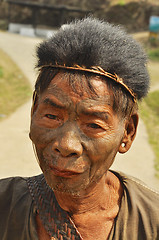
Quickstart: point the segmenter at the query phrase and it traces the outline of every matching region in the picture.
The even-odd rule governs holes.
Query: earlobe
[[[125,130],[124,135],[122,139],[121,143],[119,147],[119,153],[126,153],[130,148],[134,139],[135,139],[136,133],[137,132],[138,120],[139,118],[137,113],[133,113],[135,114],[132,114],[128,121],[126,121],[125,126]]]

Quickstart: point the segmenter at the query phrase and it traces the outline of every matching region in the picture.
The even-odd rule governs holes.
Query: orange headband
[[[41,66],[40,70],[42,71],[44,67],[45,68],[47,67],[56,68],[72,70],[82,71],[86,72],[95,73],[95,74],[105,76],[109,78],[122,85],[129,93],[131,95],[134,102],[135,104],[136,102],[136,96],[132,89],[131,89],[124,83],[122,78],[120,78],[117,74],[113,74],[109,73],[104,70],[99,66],[93,66],[90,68],[86,68],[82,66],[82,67],[78,65],[75,65],[71,67],[63,65],[48,65],[50,64]]]
[[[78,65],[75,65],[71,67],[63,65],[53,65],[49,64],[51,65],[45,65],[41,66],[40,70],[41,70],[42,72],[43,68],[47,67],[56,68],[64,69],[81,71],[93,73],[100,75],[105,76],[109,78],[122,85],[129,93],[132,97],[135,104],[136,102],[136,96],[132,89],[131,89],[124,83],[122,78],[120,78],[117,74],[113,74],[109,73],[104,70],[99,66],[93,66],[90,68],[86,68],[82,66],[82,67]]]

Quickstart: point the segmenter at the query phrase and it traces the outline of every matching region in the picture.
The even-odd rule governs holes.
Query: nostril
[[[62,156],[63,154],[66,158],[67,157],[77,156],[77,153],[70,153],[70,154],[66,152],[67,153],[62,153]],[[56,151],[54,152],[61,153],[61,151],[57,148],[53,149]]]
[[[68,155],[70,156],[69,157],[73,156],[77,156],[77,154],[76,153],[72,153]]]

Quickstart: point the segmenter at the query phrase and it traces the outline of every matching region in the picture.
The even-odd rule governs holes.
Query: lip
[[[61,177],[68,178],[79,175],[80,173],[72,171],[62,170],[58,169],[55,167],[50,166],[51,171],[52,171],[55,176],[60,176]]]

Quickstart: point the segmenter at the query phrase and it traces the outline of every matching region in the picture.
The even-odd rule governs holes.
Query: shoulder
[[[150,188],[140,180],[131,176],[121,173],[119,173],[119,177],[122,182],[124,190],[124,194],[125,196],[129,201],[129,203],[134,209],[137,208],[139,213],[146,211],[145,212],[145,217],[146,215],[153,218],[154,219],[155,218],[158,222],[159,225],[159,220],[158,216],[159,212],[159,193],[156,191]]]
[[[29,198],[29,192],[27,184],[27,178],[17,177],[9,177],[11,178],[1,179],[0,182],[0,210],[1,208],[0,212],[3,208],[1,207],[6,205],[9,206],[10,206],[20,201],[24,198]]]
[[[127,239],[158,239],[159,235],[159,193],[153,190],[148,187],[142,182],[134,177],[128,176],[122,173],[118,173],[114,172],[114,174],[122,181],[124,191],[120,209],[119,218],[123,225],[123,226],[127,226],[125,230],[126,234],[131,233],[129,237],[127,234]]]
[[[0,182],[0,203],[1,209],[3,205],[8,205],[9,207],[11,203],[12,201],[12,203],[16,201],[20,198],[22,198],[24,195],[28,195],[29,192],[28,191],[26,178],[18,177],[9,177],[11,178],[1,179]]]
[[[123,185],[124,191],[126,191],[129,196],[133,195],[133,200],[135,196],[136,198],[141,199],[142,199],[146,201],[147,198],[155,201],[158,206],[159,206],[159,192],[155,191],[157,190],[152,189],[145,184],[145,183],[138,179],[134,177],[128,175],[121,172],[118,172],[112,171],[119,179],[122,183]]]
[[[16,177],[9,177],[11,178],[1,179],[0,182],[0,235],[0,239],[16,239],[17,233],[21,238],[19,239],[30,239],[31,238],[27,238],[27,234],[29,233],[28,228],[29,230],[29,224],[33,221],[34,209],[33,205],[33,201],[30,194],[28,186],[27,181],[30,178]],[[23,238],[21,235],[26,236]]]
[[[157,205],[158,209],[159,210],[159,193],[153,189],[152,189],[145,184],[145,183],[138,179],[134,177],[126,175],[127,174],[120,173],[120,178],[123,184],[124,188],[124,189],[128,195],[132,198],[133,201],[137,203],[141,201],[144,204],[150,204],[150,208],[152,206],[152,202],[156,207]],[[154,209],[154,206],[153,207]]]
[[[10,177],[8,178],[0,179],[0,196],[4,194],[6,194],[4,193],[8,191],[13,192],[16,188],[18,191],[19,186],[20,187],[19,191],[22,188],[23,189],[27,188],[27,178],[19,177]]]

